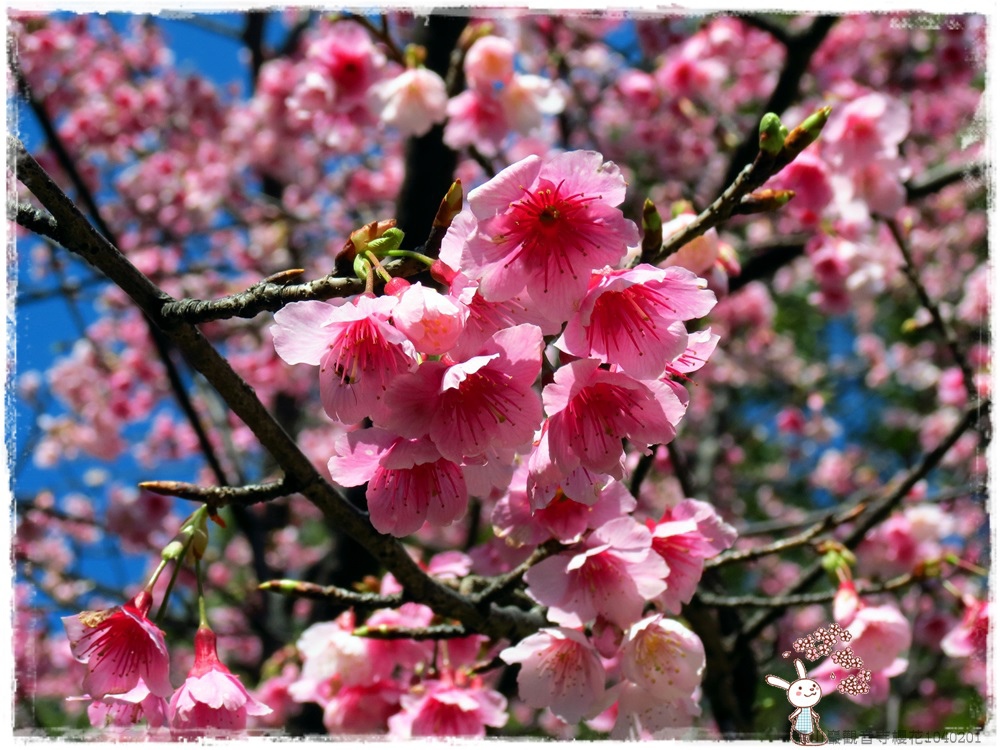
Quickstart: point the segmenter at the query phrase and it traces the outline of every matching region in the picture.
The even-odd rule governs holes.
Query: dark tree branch
[[[410,236],[424,237],[430,233],[431,219],[435,214],[441,197],[446,194],[453,180],[458,155],[443,143],[444,126],[436,125],[425,135],[408,139],[406,146],[404,179],[396,204],[397,226]],[[465,17],[433,14],[427,17],[427,22],[417,27],[414,43],[421,45],[427,50],[426,67],[444,77],[448,74],[452,53],[469,19]]]
[[[932,194],[956,182],[964,180],[972,180],[981,181],[984,173],[984,166],[982,162],[973,162],[968,164],[956,165],[943,165],[905,183],[907,202],[909,203]]]
[[[849,549],[854,548],[872,528],[886,519],[914,486],[939,464],[942,458],[966,431],[980,421],[989,417],[990,401],[986,400],[978,403],[966,411],[964,416],[946,437],[932,450],[926,453],[918,464],[893,486],[886,489],[884,497],[870,503],[866,512],[842,542]],[[784,607],[775,607],[747,622],[739,635],[738,642],[747,643],[757,636],[766,627],[782,615]],[[824,569],[818,560],[811,565],[803,575],[783,593],[782,597],[795,595],[805,591],[823,576]]]
[[[520,639],[544,626],[546,621],[539,613],[495,605],[479,608],[464,595],[425,574],[398,540],[380,534],[373,529],[366,514],[354,507],[322,477],[284,429],[279,425],[250,388],[192,324],[163,318],[161,309],[173,300],[130,263],[121,252],[91,226],[77,208],[27,152],[18,139],[8,135],[9,160],[16,165],[18,179],[26,185],[55,219],[65,240],[64,246],[107,275],[111,281],[121,288],[184,354],[191,366],[204,376],[232,410],[249,428],[283,471],[322,512],[332,527],[341,529],[377,557],[403,586],[408,597],[425,604],[439,614],[461,622],[471,631],[497,638]]]
[[[811,58],[838,19],[836,16],[822,15],[816,17],[811,26],[802,32],[781,40],[786,48],[786,58],[778,81],[769,99],[758,114],[757,121],[767,112],[782,113],[798,98],[801,79],[808,70]],[[722,184],[728,185],[734,182],[744,166],[752,160],[758,148],[758,133],[755,129],[750,131],[732,156]]]

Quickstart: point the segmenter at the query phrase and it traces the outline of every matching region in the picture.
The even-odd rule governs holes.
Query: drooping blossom
[[[625,198],[625,182],[619,169],[596,152],[574,151],[558,155],[547,161],[532,155],[507,168],[469,194],[469,204],[478,223],[475,233],[465,242],[460,263],[454,265],[480,281],[480,291],[487,300],[507,300],[526,287],[531,299],[544,307],[550,318],[563,319],[585,295],[592,269],[616,264],[626,253],[628,246],[638,243],[638,228],[616,208]]]
[[[675,267],[663,269],[643,264],[631,269],[615,270],[606,268],[591,275],[589,288],[579,307],[569,319],[564,333],[557,346],[578,357],[596,357],[638,379],[656,378],[663,374],[665,364],[682,355],[687,347],[688,335],[682,321],[702,317],[710,312],[716,301],[715,294],[704,288],[704,282],[685,268]]]
[[[403,436],[414,438],[426,434],[444,457],[457,463],[469,458],[478,463],[506,449],[515,449],[530,442],[542,418],[540,398],[532,386],[541,369],[542,335],[539,327],[526,324],[505,329],[493,335],[483,346],[477,355],[464,362],[454,363],[447,358],[436,362],[426,362],[413,374],[400,381],[390,396],[391,412],[383,423]]]
[[[521,664],[518,676],[518,694],[521,700],[535,708],[548,708],[564,721],[572,724],[594,716],[604,708],[606,671],[592,643],[578,630],[559,628],[544,628],[500,652],[500,658],[509,664]]]
[[[636,380],[625,374],[601,369],[599,359],[581,359],[562,367],[554,374],[554,381],[544,388],[542,398],[546,413],[550,415],[547,430],[543,438],[548,440],[548,451],[555,465],[566,474],[581,465],[594,471],[621,478],[622,440],[627,438],[642,449],[651,444],[663,444],[673,439],[676,425],[683,416],[686,406],[670,382]]]
[[[969,596],[961,622],[944,636],[941,642],[941,649],[947,655],[953,657],[966,657],[975,655],[984,656],[986,652],[990,620],[990,602],[986,600],[978,600]]]
[[[706,661],[704,646],[696,634],[678,622],[656,614],[635,623],[629,628],[622,656],[622,675],[656,698],[666,701],[690,697],[700,684]]]
[[[485,737],[485,726],[502,727],[507,723],[506,700],[501,694],[483,686],[479,677],[466,684],[460,684],[447,673],[442,680],[423,680],[401,697],[401,711],[388,719],[389,735],[395,738],[430,737]]]
[[[95,700],[100,700],[109,695],[118,696],[129,694],[141,681],[153,695],[166,698],[174,691],[169,680],[169,660],[163,632],[146,617],[153,602],[148,591],[142,591],[124,605],[107,610],[82,612],[62,619],[69,639],[73,657],[88,667],[83,684],[84,691]]]
[[[347,424],[353,424],[368,417],[377,418],[385,412],[384,395],[398,375],[416,367],[416,352],[410,340],[387,322],[399,300],[391,296],[375,298],[363,294],[352,304],[339,299],[333,303],[310,300],[291,303],[274,314],[275,324],[270,328],[277,353],[288,364],[320,365],[320,393],[323,406],[329,416]]]
[[[657,601],[669,614],[679,614],[682,606],[690,601],[701,578],[705,561],[731,546],[736,538],[736,530],[724,521],[708,503],[691,499],[686,499],[673,508],[666,511],[658,524],[649,519],[646,523],[652,534],[652,549],[664,559],[670,571],[666,579],[666,590],[657,597]]]
[[[169,706],[171,729],[176,735],[184,737],[197,736],[207,732],[218,731],[225,733],[245,731],[248,716],[259,716],[271,713],[271,709],[252,697],[237,676],[233,675],[220,661],[217,654],[215,632],[202,625],[195,634],[195,662],[184,684],[174,693]]]
[[[462,471],[457,464],[443,457],[436,446],[426,437],[408,440],[380,428],[371,428],[341,435],[335,443],[335,454],[328,463],[329,472],[334,481],[349,487],[367,483],[366,495],[371,522],[378,531],[404,537],[418,530],[426,521],[439,526],[448,526],[463,516],[468,502],[468,491]]]
[[[662,558],[651,549],[652,538],[649,531],[630,517],[613,519],[592,532],[584,542],[566,552],[548,558],[530,568],[524,578],[529,583],[528,592],[536,601],[548,607],[548,619],[566,627],[579,627],[600,615],[624,629],[640,619],[645,603],[665,590],[664,579],[669,571]]]
[[[397,128],[404,136],[421,136],[427,133],[433,125],[445,121],[448,99],[444,80],[436,73],[423,67],[405,70],[396,77],[375,84],[369,91],[369,103],[382,121]]]
[[[93,701],[87,711],[91,725],[95,727],[120,728],[133,726],[144,719],[150,728],[159,728],[167,723],[167,703],[165,698],[153,694],[140,677],[135,687],[124,693],[116,695],[106,695],[101,699]]]
[[[621,483],[602,476],[603,488],[599,488],[596,500],[589,502],[574,500],[572,491],[558,487],[553,490],[543,506],[537,507],[532,503],[526,485],[529,478],[527,467],[522,465],[516,469],[508,491],[495,505],[491,518],[496,534],[514,544],[538,544],[548,539],[555,539],[566,545],[578,541],[588,529],[594,529],[615,518],[622,517],[636,508],[636,500]],[[587,495],[583,495],[584,500],[591,500]]]
[[[701,713],[701,708],[696,696],[683,696],[667,700],[658,697],[643,687],[626,680],[620,685],[615,720],[609,737],[614,740],[623,740],[676,739],[688,731],[694,725],[694,721]]]

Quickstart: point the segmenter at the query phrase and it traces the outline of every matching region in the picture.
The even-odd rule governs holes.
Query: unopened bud
[[[789,160],[793,159],[810,145],[817,140],[832,111],[832,107],[826,106],[816,111],[808,117],[798,126],[792,130],[784,140],[783,157]]]
[[[430,273],[433,278],[440,283],[449,286],[458,274],[455,270],[439,259],[435,259],[430,268]]]
[[[683,214],[694,213],[694,209],[693,204],[689,201],[682,200],[676,201],[671,205],[671,218],[674,219]]]
[[[385,235],[387,231],[396,226],[396,218],[384,220],[374,221],[354,231],[350,235],[349,240],[344,247],[344,251],[347,251],[349,246],[357,253],[362,252],[368,247],[370,243]]]
[[[782,150],[784,146],[784,138],[781,131],[783,127],[780,118],[776,113],[770,113],[765,114],[761,121],[759,131],[759,150],[773,156],[777,156]]]
[[[643,228],[642,251],[644,255],[656,251],[662,246],[663,238],[662,220],[655,205],[651,200],[647,198],[644,204],[642,215]]]
[[[404,51],[404,57],[407,69],[419,68],[424,64],[427,54],[426,48],[420,45],[412,44],[408,44]]]
[[[411,286],[409,281],[400,277],[393,277],[386,282],[384,289],[385,294],[391,296],[398,296]]]
[[[732,212],[736,215],[741,215],[761,213],[775,211],[787,204],[795,195],[794,191],[786,190],[764,189],[743,197],[741,201]]]
[[[464,197],[462,185],[460,180],[455,180],[450,187],[440,204],[432,226],[446,228],[450,226],[455,217],[462,211]]]

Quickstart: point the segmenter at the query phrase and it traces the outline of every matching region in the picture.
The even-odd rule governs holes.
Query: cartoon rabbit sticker
[[[774,675],[768,674],[765,679],[767,684],[787,690],[787,699],[795,709],[788,717],[791,723],[790,738],[793,743],[805,746],[827,745],[828,737],[819,726],[819,714],[814,711],[812,707],[818,704],[822,696],[820,685],[815,681],[806,677],[806,669],[801,659],[795,659],[794,663],[798,678],[791,683]],[[813,741],[812,736],[817,733],[823,738],[819,741]]]

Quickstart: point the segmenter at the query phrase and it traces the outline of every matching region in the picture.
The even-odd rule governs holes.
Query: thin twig
[[[420,640],[442,640],[466,637],[474,634],[461,625],[451,625],[443,624],[423,627],[362,626],[355,629],[352,635],[379,640],[399,640],[403,639]]]
[[[323,586],[307,582],[283,579],[263,582],[257,586],[261,590],[306,599],[331,601],[348,606],[369,609],[398,608],[405,601],[400,594],[382,595],[369,592],[360,592],[352,591],[336,586]]]
[[[291,480],[283,479],[273,482],[235,487],[231,486],[219,486],[207,487],[184,482],[164,480],[149,481],[139,483],[139,487],[159,495],[169,496],[206,503],[216,509],[230,505],[248,506],[295,494],[299,489]]]
[[[991,406],[989,399],[978,403],[967,409],[963,418],[935,448],[925,453],[921,461],[908,472],[902,479],[886,489],[884,497],[868,504],[869,509],[842,542],[848,549],[854,549],[873,527],[885,520],[915,485],[930,473],[964,433],[982,419],[988,419]],[[784,608],[775,607],[745,623],[739,635],[740,642],[747,642],[759,635],[761,631],[780,616]],[[825,573],[821,561],[816,561],[780,596],[790,596],[803,592],[815,583]]]
[[[855,518],[866,509],[866,502],[871,499],[866,497],[847,509],[830,513],[818,522],[798,534],[762,546],[744,550],[732,550],[721,554],[705,562],[705,568],[709,569],[730,563],[750,561],[808,544],[821,534],[846,522]]]
[[[914,288],[921,303],[929,312],[935,326],[942,337],[952,356],[961,371],[969,399],[977,399],[977,389],[972,368],[951,327],[944,319],[937,303],[933,301],[922,282],[907,241],[899,225],[894,219],[882,218],[890,231],[904,259],[903,271]]]
[[[783,608],[828,602],[833,600],[837,593],[836,589],[830,591],[783,596],[765,597],[751,595],[741,596],[720,596],[700,591],[697,596],[705,605],[728,608]],[[880,594],[906,587],[924,578],[911,573],[903,575],[880,584],[857,586],[858,596],[867,596]]]

